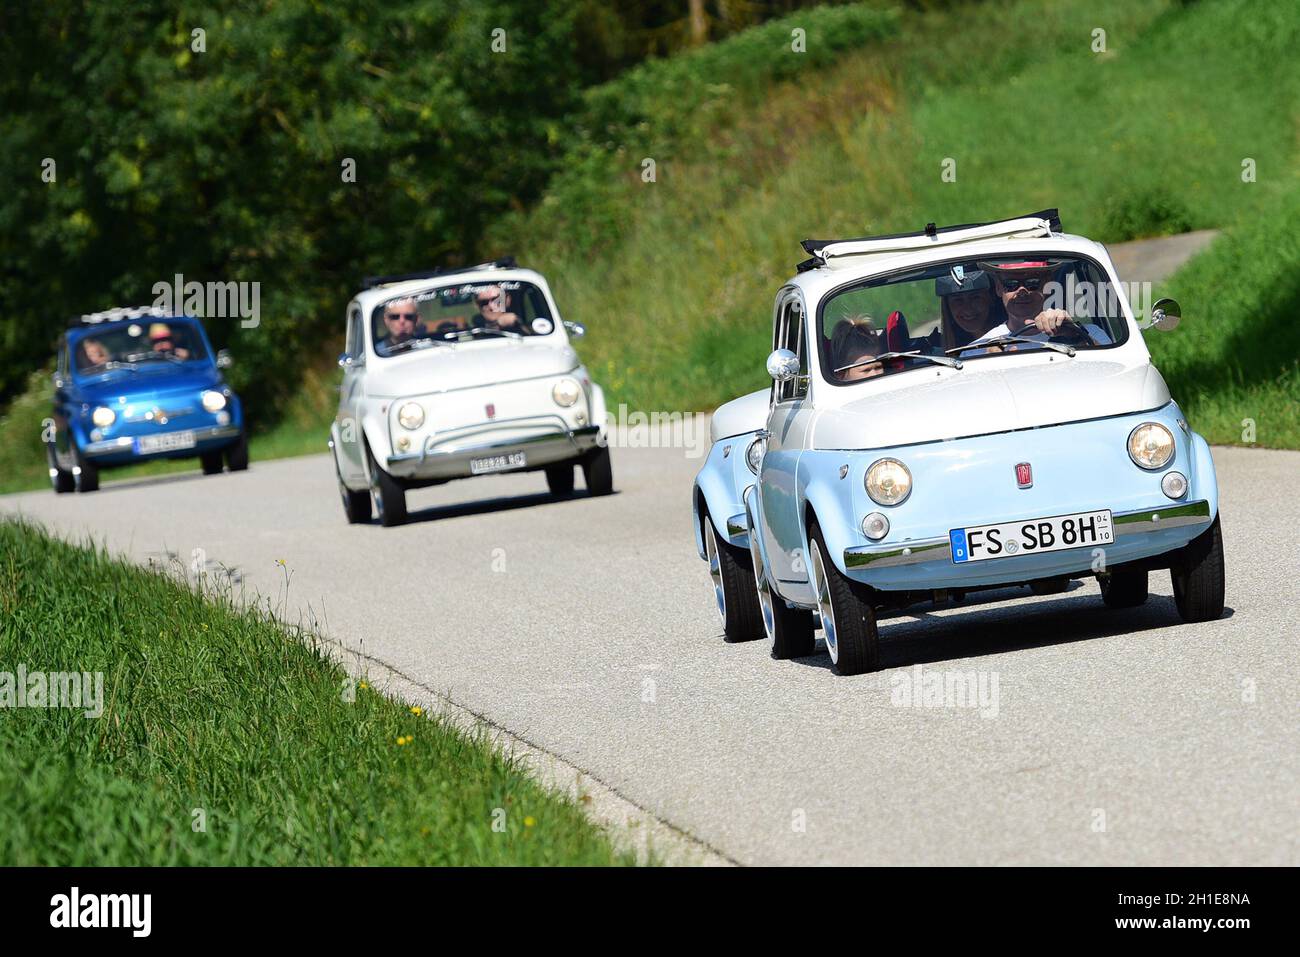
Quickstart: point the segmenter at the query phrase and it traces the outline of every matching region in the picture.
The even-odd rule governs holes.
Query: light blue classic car
[[[1171,299],[1153,303],[1142,326],[1105,250],[1099,243],[1063,233],[1055,209],[1010,220],[874,238],[803,242],[810,257],[776,296],[770,392],[751,393],[715,413],[712,450],[696,481],[693,500],[698,551],[709,567],[726,637],[733,642],[766,637],[777,659],[812,654],[819,625],[836,672],[850,675],[880,668],[876,611],[931,599],[940,602],[979,589],[1025,584],[1042,595],[1064,590],[1071,577],[1097,577],[1106,606],[1128,609],[1146,601],[1151,570],[1170,569],[1177,611],[1185,622],[1218,619],[1224,607],[1224,565],[1214,467],[1207,442],[1192,430],[1153,363],[1140,330],[1174,328],[1180,311]]]

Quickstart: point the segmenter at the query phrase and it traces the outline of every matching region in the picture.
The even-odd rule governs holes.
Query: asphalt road
[[[1296,551],[1300,453],[1216,449],[1229,577],[1226,617],[1203,626],[1178,624],[1167,574],[1153,575],[1153,598],[1137,611],[1109,612],[1091,580],[1056,598],[1017,592],[942,610],[923,608],[882,621],[886,671],[839,679],[824,652],[799,662],[773,662],[763,643],[725,645],[690,530],[689,489],[699,463],[680,448],[614,448],[617,495],[550,501],[541,474],[484,478],[411,493],[414,522],[398,529],[346,525],[326,455],[254,464],[248,473],[205,478],[196,473],[108,486],[91,495],[26,494],[0,498],[0,511],[21,512],[74,539],[91,536],[141,562],[201,550],[209,566],[229,566],[292,618],[300,612],[321,630],[574,764],[644,809],[742,863],[877,863],[1300,864]],[[973,674],[984,683],[984,707],[907,707],[894,700],[919,665],[926,672]]]

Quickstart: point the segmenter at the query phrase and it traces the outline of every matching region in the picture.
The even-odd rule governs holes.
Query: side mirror
[[[337,361],[340,368],[347,369],[352,367],[354,363],[354,358],[349,354],[347,352],[340,354]]]
[[[769,355],[766,365],[767,371],[771,378],[778,382],[787,382],[799,374],[799,360],[796,354],[786,349],[777,349]]]
[[[580,323],[564,320],[563,324],[571,339],[577,341],[585,337],[586,331],[585,326]]]
[[[1181,318],[1181,309],[1177,301],[1169,298],[1162,298],[1155,303],[1152,310],[1150,325],[1163,332],[1168,332],[1177,327]]]
[[[229,350],[223,348],[218,351],[216,358],[216,364],[219,369],[229,369],[233,364],[233,358]]]

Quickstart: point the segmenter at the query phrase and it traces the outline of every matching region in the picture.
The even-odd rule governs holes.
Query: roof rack
[[[94,325],[111,322],[147,317],[157,317],[176,318],[175,314],[155,305],[147,306],[119,307],[99,312],[74,317],[68,322],[69,328],[87,325]]]
[[[1061,222],[1056,207],[1004,220],[938,227],[935,223],[928,223],[924,230],[847,239],[803,240],[801,246],[812,257],[798,264],[798,271],[802,272],[828,265],[829,260],[845,256],[863,255],[905,249],[913,249],[999,236],[1020,235],[1041,235],[1053,232],[1061,232]]]
[[[400,274],[364,277],[361,289],[366,290],[386,285],[413,280],[444,277],[461,273],[490,269],[505,269],[516,268],[517,264],[515,257],[508,256],[474,265],[449,269],[437,268],[429,270]]]

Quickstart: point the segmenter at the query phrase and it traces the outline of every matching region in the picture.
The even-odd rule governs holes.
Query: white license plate
[[[951,555],[954,563],[982,561],[1068,549],[1113,544],[1114,534],[1111,511],[1107,510],[1089,512],[950,530]]]
[[[527,466],[526,455],[522,452],[514,452],[508,454],[475,459],[470,460],[470,473],[476,475]]]
[[[180,431],[139,437],[135,439],[135,453],[140,454],[148,454],[189,449],[196,446],[195,433],[191,430]]]

